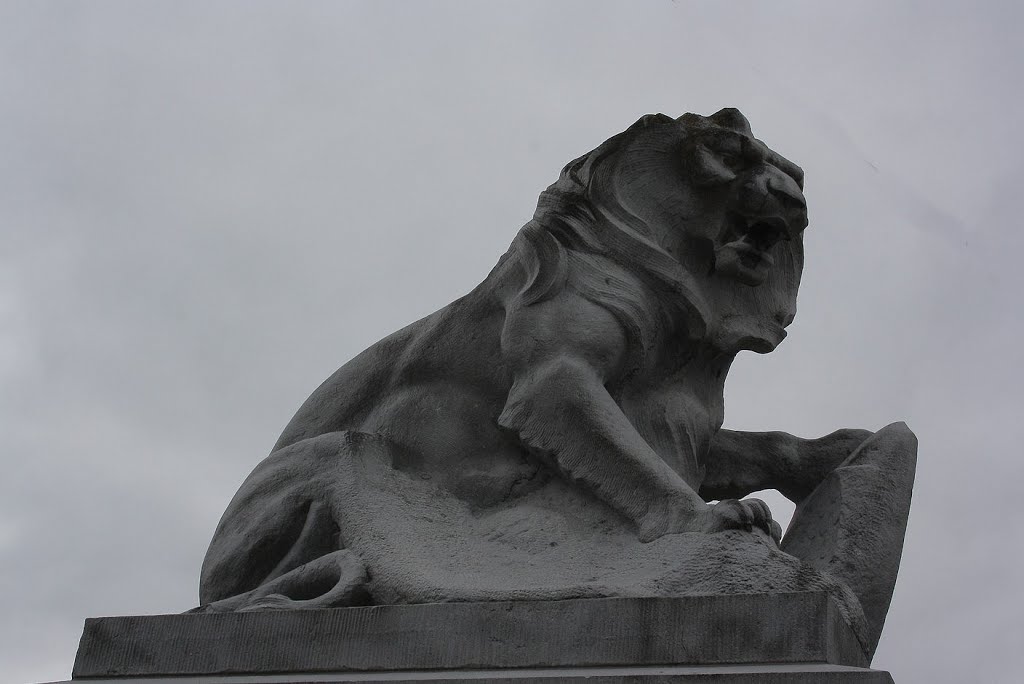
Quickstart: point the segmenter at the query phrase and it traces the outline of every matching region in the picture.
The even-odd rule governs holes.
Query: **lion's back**
[[[274,452],[304,439],[347,429],[358,429],[366,417],[385,397],[394,375],[399,371],[398,362],[421,335],[431,316],[413,323],[376,342],[336,370],[306,399],[285,428],[274,447]]]
[[[455,394],[472,396],[474,401],[503,399],[509,387],[501,367],[500,335],[504,311],[490,277],[468,295],[378,341],[339,368],[308,397],[286,427],[274,448],[275,451],[304,439],[342,430],[381,432],[380,426],[395,422],[396,403],[411,392],[436,393],[439,401]]]

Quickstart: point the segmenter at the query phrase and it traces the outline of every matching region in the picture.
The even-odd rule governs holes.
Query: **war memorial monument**
[[[723,390],[730,364],[740,350],[769,353],[782,342],[796,311],[807,222],[802,169],[754,138],[747,120],[734,108],[711,115],[648,115],[565,167],[486,279],[461,299],[381,340],[341,367],[311,394],[226,508],[201,569],[199,606],[185,614],[87,619],[72,679],[107,684],[172,681],[179,684],[337,682],[892,682],[890,675],[870,667],[896,581],[914,480],[917,439],[902,422],[877,430],[841,429],[816,439],[723,430]],[[798,505],[785,534],[763,502],[743,496],[774,488]]]

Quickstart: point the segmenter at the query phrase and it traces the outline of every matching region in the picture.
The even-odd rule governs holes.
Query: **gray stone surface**
[[[796,664],[727,665],[719,666],[657,666],[578,668],[528,668],[516,671],[500,670],[470,670],[400,671],[385,673],[350,673],[263,675],[241,675],[90,679],[91,684],[289,684],[359,682],[390,683],[395,684],[419,682],[460,682],[468,684],[551,684],[555,682],[607,684],[666,684],[671,682],[729,684],[893,684],[892,676],[883,671],[843,666],[800,663]]]
[[[233,675],[247,674],[494,670],[533,668],[572,668],[772,664],[805,665],[812,663],[851,667],[867,665],[859,642],[827,593],[812,593],[622,599],[398,605],[312,611],[272,611],[99,618],[87,620],[74,669],[74,678]]]
[[[211,612],[433,602],[825,591],[870,657],[878,640],[898,566],[912,485],[916,442],[904,425],[879,431],[843,430],[812,441],[785,434],[720,431],[724,415],[723,388],[731,362],[739,351],[772,352],[795,314],[807,218],[802,171],[752,136],[747,120],[735,109],[707,117],[650,115],[565,167],[559,179],[541,195],[536,212],[485,280],[464,297],[372,346],[333,374],[310,396],[228,506],[202,567],[199,611]],[[780,529],[763,502],[740,498],[766,488],[776,488],[800,504],[795,521],[779,548]]]

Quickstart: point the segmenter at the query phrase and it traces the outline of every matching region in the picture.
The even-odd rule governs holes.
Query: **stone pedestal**
[[[480,682],[714,682],[718,683],[847,682],[893,683],[888,673],[868,669],[863,649],[829,597],[823,592],[658,598],[627,598],[376,606],[312,611],[281,611],[88,618],[74,668],[73,679],[106,684],[126,684],[140,680],[181,684],[339,682],[414,682],[437,681]]]

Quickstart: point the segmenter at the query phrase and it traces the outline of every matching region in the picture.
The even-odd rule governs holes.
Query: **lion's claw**
[[[732,529],[739,529],[751,531],[756,527],[772,538],[777,544],[781,541],[782,531],[781,526],[773,518],[770,510],[766,503],[758,499],[747,499],[741,500],[727,499],[708,507],[705,531],[712,533]]]

